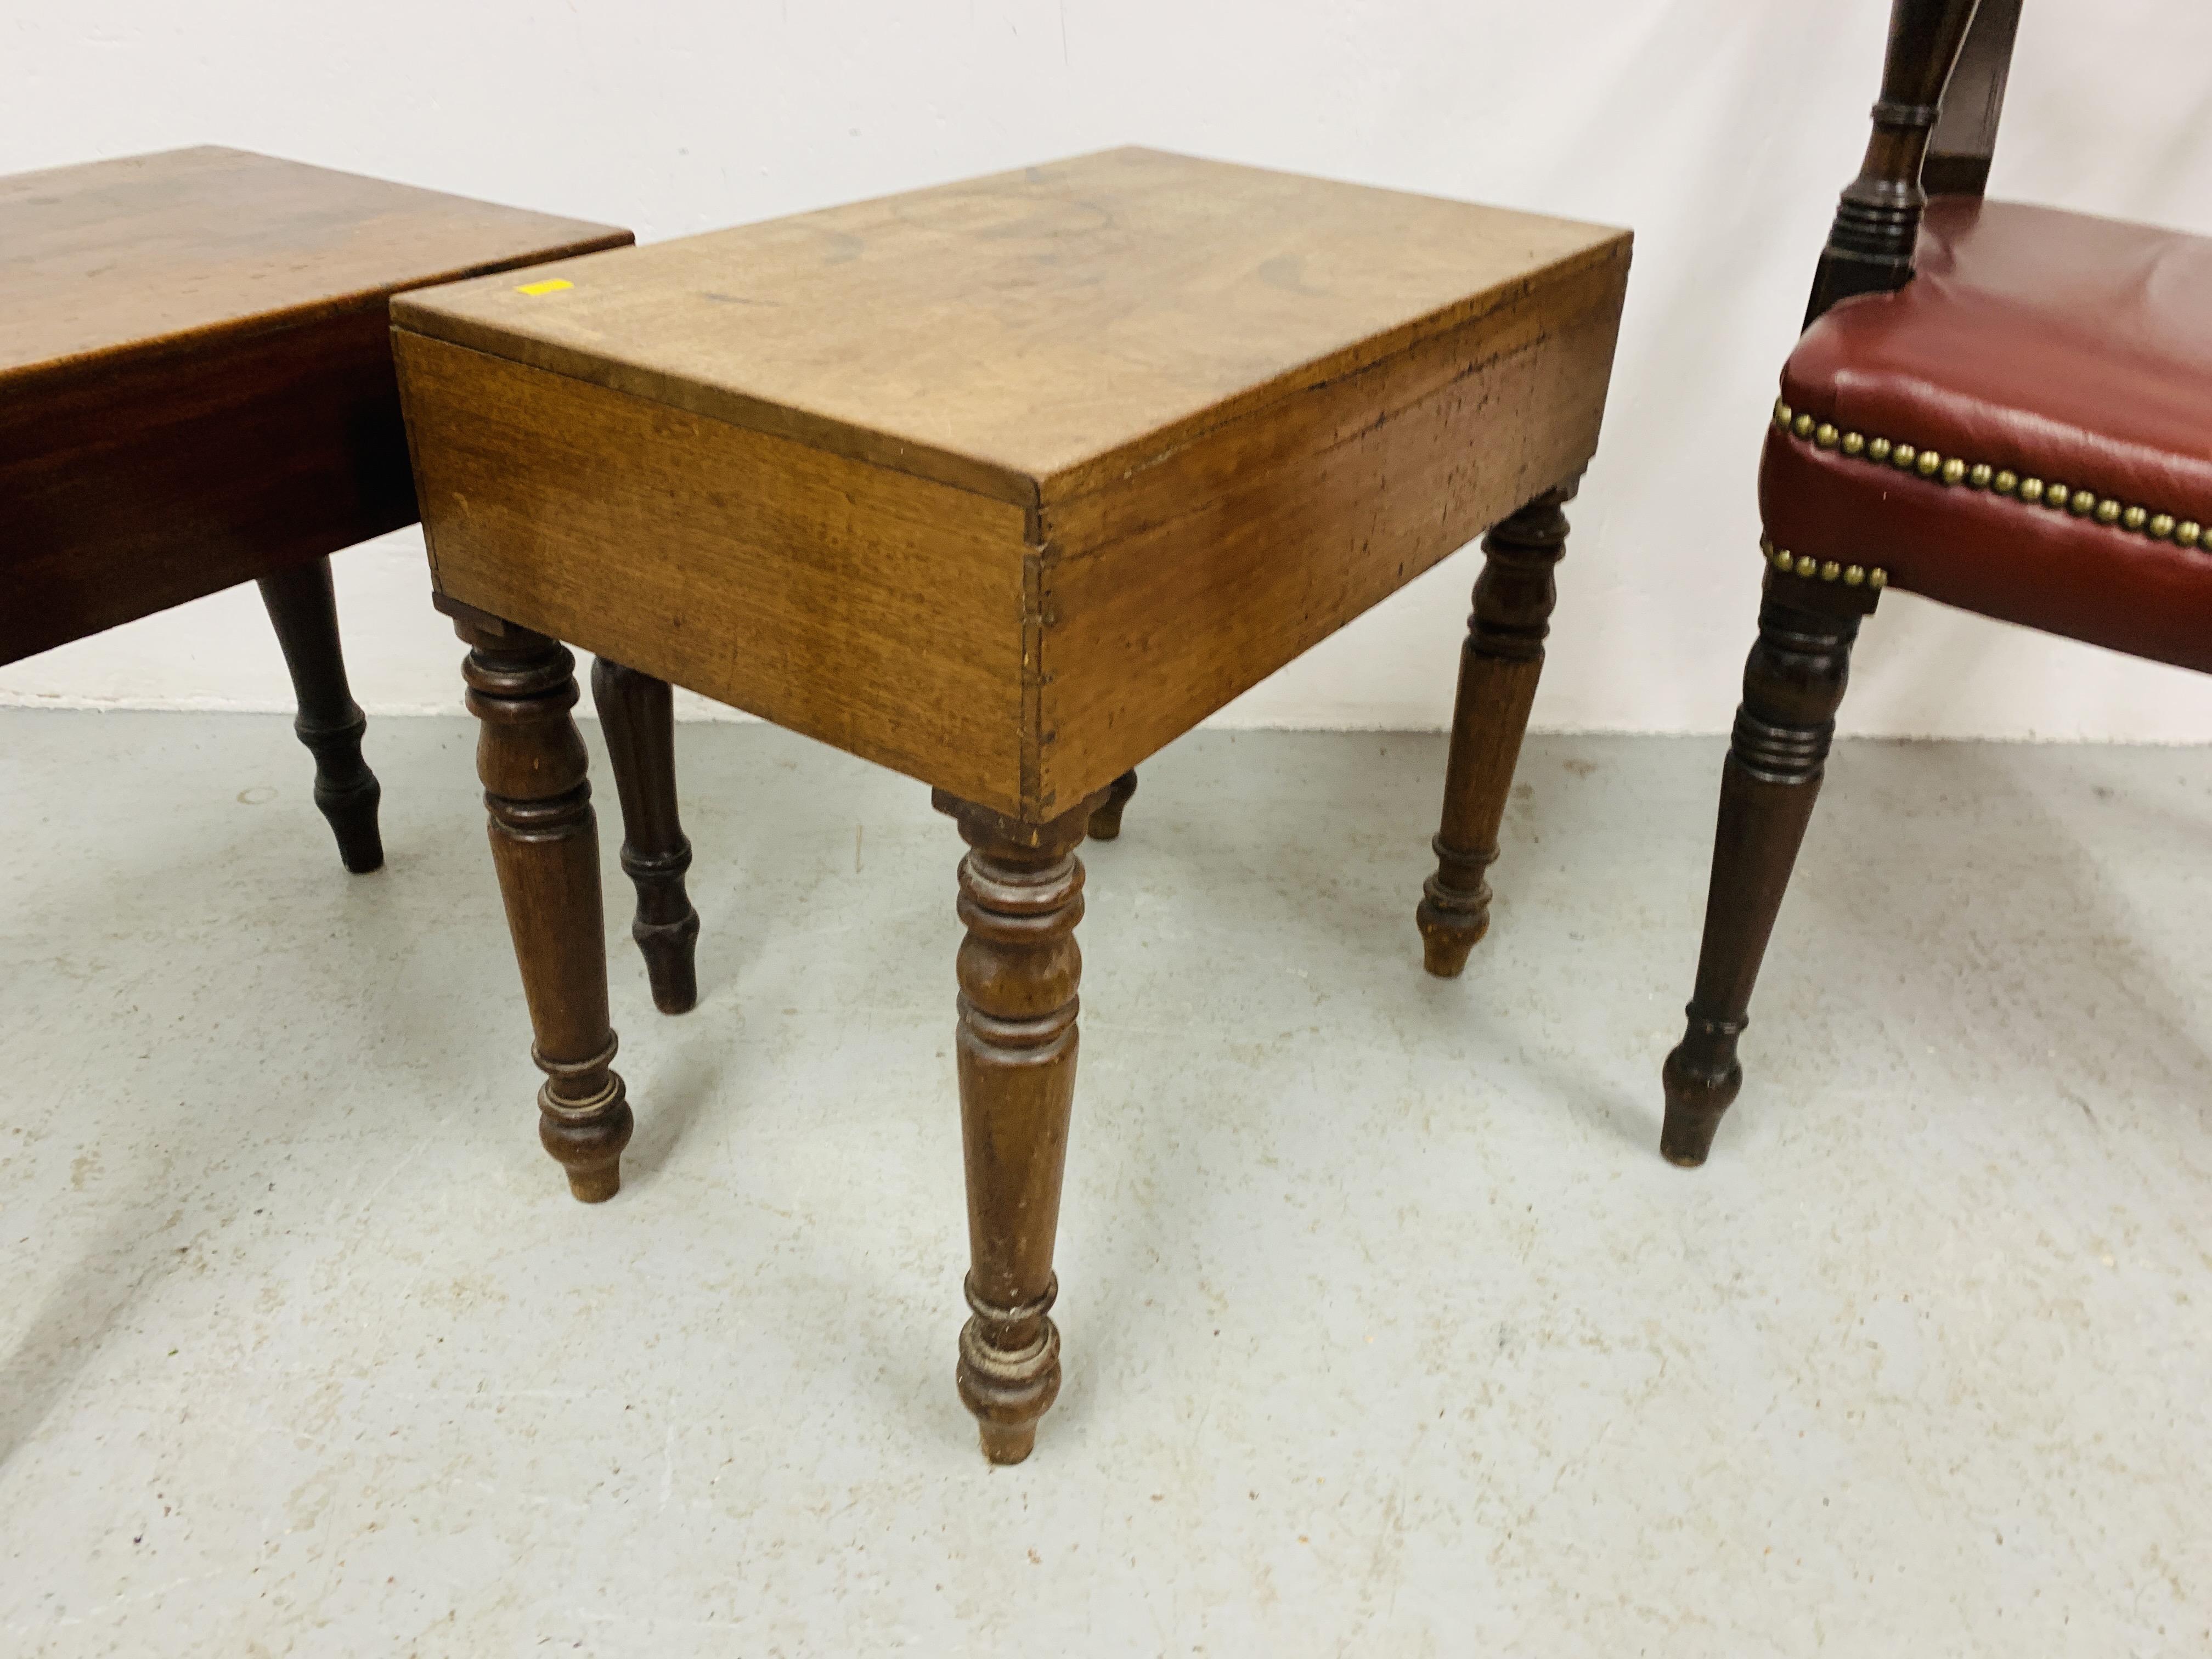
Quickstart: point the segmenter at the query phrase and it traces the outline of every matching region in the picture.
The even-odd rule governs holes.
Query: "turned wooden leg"
[[[478,771],[485,787],[490,842],[535,1035],[532,1057],[548,1079],[538,1094],[541,1140],[566,1170],[573,1194],[583,1202],[603,1202],[619,1191],[619,1158],[633,1131],[623,1079],[611,1068],[617,1042],[610,1023],[598,845],[583,742],[570,712],[579,699],[572,655],[556,641],[511,624],[472,616],[456,619],[457,633],[472,647],[464,666],[468,708],[479,720]]]
[[[1853,595],[1840,605],[1799,579],[1770,573],[1723,778],[1703,941],[1686,1036],[1663,1063],[1666,1115],[1660,1146],[1668,1161],[1689,1168],[1704,1163],[1721,1118],[1741,1087],[1736,1048],[1760,964],[1819,791],[1863,605]]]
[[[1541,495],[1492,529],[1482,540],[1486,563],[1474,590],[1474,607],[1462,656],[1440,830],[1432,843],[1439,868],[1425,883],[1416,915],[1427,972],[1443,978],[1461,975],[1472,949],[1487,932],[1492,892],[1485,876],[1498,853],[1498,832],[1542,665],[1545,640],[1556,596],[1553,572],[1570,529],[1560,506],[1575,493],[1572,483]]]
[[[701,924],[684,883],[693,855],[678,819],[673,741],[672,694],[668,683],[600,657],[592,675],[592,694],[614,772],[625,830],[620,862],[636,889],[636,908],[630,933],[646,963],[653,1000],[660,1012],[676,1014],[691,1010],[697,999],[694,952]]]
[[[284,657],[297,700],[295,732],[315,758],[313,799],[336,837],[344,866],[353,873],[377,871],[385,860],[377,818],[381,788],[360,754],[366,719],[350,696],[341,650],[329,558],[322,556],[259,580],[258,585]]]
[[[1121,831],[1123,811],[1138,789],[1138,775],[1133,769],[1115,779],[1107,790],[1101,803],[1091,814],[1087,829],[1087,838],[1101,841],[1110,841],[1117,838]]]
[[[960,866],[958,913],[967,930],[958,957],[957,1060],[972,1257],[964,1291],[973,1315],[961,1334],[957,1379],[961,1399],[979,1421],[982,1449],[993,1463],[1018,1463],[1032,1450],[1037,1420],[1054,1401],[1060,1382],[1060,1335],[1048,1315],[1058,1289],[1052,1266],[1076,1065],[1080,956],[1074,931],[1082,914],[1083,865],[1074,854],[1100,796],[1044,825],[1024,823],[937,792],[934,804],[954,817],[971,850]]]

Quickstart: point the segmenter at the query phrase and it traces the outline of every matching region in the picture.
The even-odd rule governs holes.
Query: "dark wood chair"
[[[1700,1164],[1742,1079],[1735,1054],[1756,975],[1820,786],[1857,628],[1889,587],[2159,661],[2212,671],[2212,240],[2144,226],[1983,198],[2021,4],[2004,0],[1894,0],[1881,94],[1860,175],[1844,191],[1814,282],[1804,332],[1784,367],[1759,473],[1765,596],[1724,774],[1702,950],[1686,1037],[1664,1062],[1664,1156],[1686,1167]]]
[[[7,663],[249,580],[258,580],[298,696],[297,734],[316,758],[315,796],[351,872],[380,867],[379,784],[360,755],[365,721],[349,694],[339,641],[328,555],[417,519],[391,351],[387,301],[394,291],[629,243],[630,234],[224,149],[198,148],[0,178],[0,494],[8,518],[0,537],[0,663]]]

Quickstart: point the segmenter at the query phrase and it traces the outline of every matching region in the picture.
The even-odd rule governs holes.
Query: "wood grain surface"
[[[627,243],[628,233],[225,149],[197,149],[0,179],[0,495],[9,513],[0,568],[12,601],[0,617],[1,662],[347,546],[413,520],[415,506],[390,359],[387,299],[396,289]]]
[[[532,296],[504,282],[477,282],[400,301],[393,314],[400,325],[689,410],[1027,505],[1079,493],[1170,453],[1198,430],[1404,350],[1581,265],[1625,262],[1626,233],[1565,221],[1132,148],[665,243],[542,275],[571,279],[572,289]]]

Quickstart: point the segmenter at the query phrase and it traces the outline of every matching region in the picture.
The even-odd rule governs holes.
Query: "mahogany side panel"
[[[11,601],[0,610],[0,661],[9,661],[354,544],[414,521],[416,504],[381,301],[374,309],[228,342],[215,355],[126,360],[99,375],[46,384],[0,399],[0,495],[9,513],[9,533],[0,544],[0,575]]]
[[[1628,264],[1625,240],[1615,259],[1557,284],[1534,284],[1517,301],[1358,373],[1308,390],[1215,429],[1115,489],[1045,506],[1040,563],[1042,673],[1035,819],[1095,792],[1544,490],[1579,472],[1596,447]]]
[[[394,336],[436,588],[454,600],[560,638],[1001,811],[1020,813],[1026,519],[1015,506],[398,329]]]

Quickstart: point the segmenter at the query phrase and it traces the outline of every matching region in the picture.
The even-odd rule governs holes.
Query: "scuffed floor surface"
[[[459,720],[374,722],[390,866],[348,879],[308,800],[308,763],[280,718],[14,713],[0,717],[8,1103],[0,1145],[0,1650],[20,1655],[2203,1655],[2212,1632],[2212,751],[1853,744],[1838,750],[1745,1044],[1750,1081],[1701,1173],[1660,1161],[1657,1073],[1689,988],[1721,748],[1711,740],[1534,740],[1507,826],[1497,926],[1462,982],[1425,980],[1412,921],[1440,787],[1439,738],[1204,734],[1147,766],[1120,842],[1090,848],[1084,1048],[1060,1256],[1067,1383],[1025,1467],[988,1468],[951,1386],[965,1240],[951,1055],[954,834],[918,786],[766,727],[688,726],[678,734],[702,938],[701,1007],[676,1020],[653,1012],[606,836],[615,1012],[639,1128],[617,1201],[580,1207],[536,1143],[526,1028]]]

